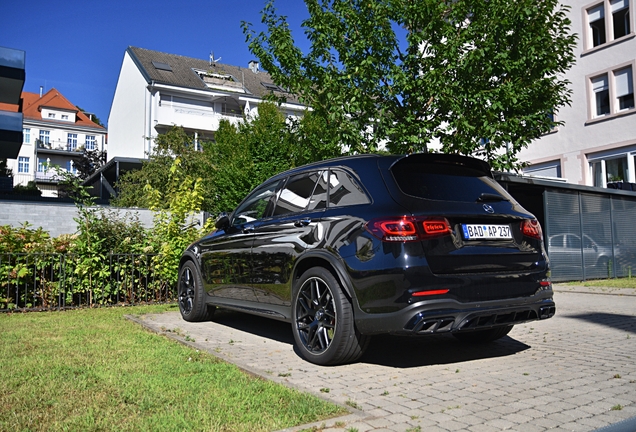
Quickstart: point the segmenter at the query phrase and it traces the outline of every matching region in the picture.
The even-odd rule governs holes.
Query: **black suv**
[[[299,351],[306,360],[323,366],[356,361],[363,353],[371,335],[384,333],[427,334],[450,332],[461,341],[484,342],[504,337],[515,324],[552,317],[556,311],[540,224],[494,180],[488,163],[468,157],[438,154],[417,154],[406,156],[366,155],[333,159],[300,167],[274,176],[255,189],[230,215],[221,214],[216,222],[217,230],[189,246],[181,258],[178,291],[180,312],[186,321],[209,320],[217,306],[290,322]]]

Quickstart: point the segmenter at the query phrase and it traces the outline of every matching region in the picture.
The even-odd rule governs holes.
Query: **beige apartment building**
[[[614,186],[618,183],[636,183],[636,110],[634,102],[634,71],[636,67],[636,35],[631,0],[565,0],[571,9],[569,13],[573,29],[579,36],[575,50],[576,62],[566,75],[572,90],[572,105],[561,108],[556,114],[556,118],[566,123],[533,143],[519,155],[522,160],[532,163],[523,173],[529,175],[561,178],[570,183],[601,187]]]

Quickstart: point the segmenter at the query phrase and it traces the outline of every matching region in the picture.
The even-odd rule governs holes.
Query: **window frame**
[[[26,156],[19,156],[18,159],[18,173],[21,174],[26,174],[30,173],[30,157]]]
[[[629,16],[629,32],[622,36],[614,39],[613,15],[611,12],[611,0],[598,0],[582,7],[581,12],[582,16],[583,50],[583,54],[596,51],[631,38],[636,36],[634,21],[633,0],[628,0]],[[593,36],[589,19],[589,12],[601,5],[603,6],[603,16],[605,31],[605,42],[595,46],[594,47],[592,38]]]
[[[66,164],[66,171],[74,175],[77,175],[77,168],[73,160],[69,160]]]
[[[588,166],[588,170],[589,180],[588,185],[598,187],[607,188],[607,161],[615,160],[623,158],[627,158],[627,178],[622,180],[625,182],[636,183],[636,146],[632,145],[633,146],[620,147],[610,150],[586,155]],[[600,170],[600,176],[601,184],[595,184],[595,174],[594,165],[597,163]]]
[[[96,135],[86,135],[85,138],[85,149],[88,150],[95,150],[97,147],[97,142]]]
[[[614,118],[632,114],[636,112],[636,105],[631,108],[620,110],[618,108],[618,99],[616,89],[616,79],[615,74],[631,66],[631,71],[632,95],[636,87],[636,81],[635,77],[636,65],[636,59],[631,61],[620,64],[586,76],[587,116],[587,120],[585,124],[589,124]],[[606,75],[609,94],[609,113],[604,115],[596,116],[596,93],[593,87],[592,81]]]
[[[47,171],[48,171],[49,162],[47,159],[43,158],[38,158],[37,161],[37,172],[40,173],[44,173]]]
[[[77,149],[78,139],[78,134],[69,132],[67,134],[67,151],[74,151]]]
[[[563,162],[561,158],[543,162],[533,163],[528,166],[523,168],[523,174],[532,177],[541,177],[558,178],[563,179]],[[553,169],[556,171],[557,176],[549,176],[544,173],[547,171],[549,171]]]
[[[39,139],[42,145],[50,145],[50,131],[48,130],[40,130],[39,133]]]

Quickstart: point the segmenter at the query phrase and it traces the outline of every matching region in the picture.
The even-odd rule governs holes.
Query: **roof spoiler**
[[[453,154],[431,153],[416,153],[414,154],[406,155],[393,163],[390,168],[393,168],[396,164],[421,163],[440,165],[451,165],[457,167],[462,167],[480,172],[487,176],[492,178],[493,176],[490,165],[485,161],[471,157]]]

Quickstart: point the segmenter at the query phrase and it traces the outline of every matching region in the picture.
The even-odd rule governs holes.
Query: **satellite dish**
[[[210,65],[217,62],[221,60],[221,57],[214,59],[214,54],[212,50],[210,53]]]

